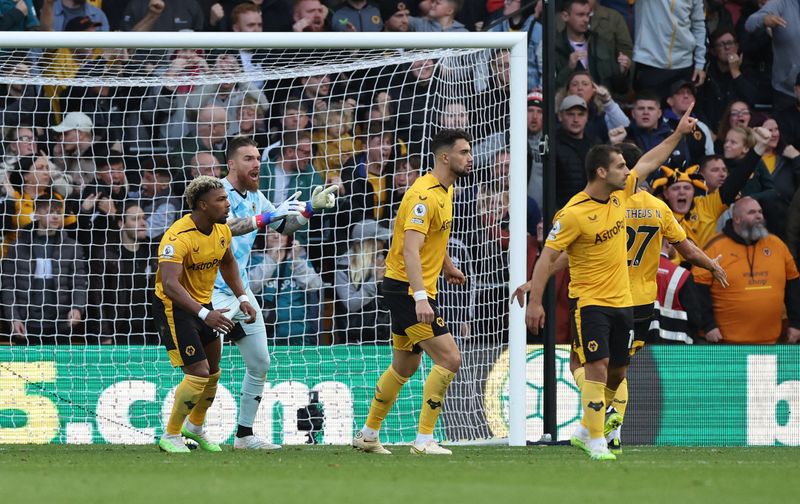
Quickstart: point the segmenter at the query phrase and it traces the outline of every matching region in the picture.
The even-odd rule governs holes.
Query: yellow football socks
[[[582,391],[585,380],[585,368],[579,367],[573,371],[573,375],[574,379],[579,391]],[[580,421],[581,425],[586,426],[585,419],[582,417]]]
[[[383,421],[387,415],[398,396],[401,389],[408,380],[408,378],[402,376],[394,370],[391,364],[381,376],[376,385],[373,398],[365,425],[370,429],[379,430]]]
[[[435,424],[442,409],[444,397],[448,387],[454,378],[456,374],[438,365],[434,365],[429,374],[424,385],[423,392],[423,402],[420,415],[418,433],[421,434],[433,434]]]
[[[605,414],[604,392],[605,384],[600,382],[585,380],[584,385],[581,391],[581,401],[583,412],[582,424],[588,429],[590,438],[594,439],[603,437]]]
[[[209,378],[190,375],[185,375],[175,392],[175,399],[166,429],[166,433],[172,435],[179,435],[185,419],[196,406],[199,402]]]
[[[216,395],[218,382],[222,371],[217,371],[217,372],[209,376],[208,381],[205,386],[199,401],[196,407],[194,407],[189,415],[189,421],[196,426],[202,426],[205,421],[207,410],[212,404]]]
[[[623,379],[616,391],[613,391],[611,402],[606,403],[610,405],[624,418],[628,402],[628,388],[627,379]],[[607,402],[609,397],[606,394]]]

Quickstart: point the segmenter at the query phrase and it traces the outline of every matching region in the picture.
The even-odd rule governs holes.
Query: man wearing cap
[[[383,32],[409,32],[409,18],[410,12],[405,1],[389,0],[384,0],[380,5],[380,13],[383,20]]]
[[[337,305],[335,322],[338,343],[347,341],[352,343],[375,342],[386,342],[389,338],[389,314],[382,301],[379,291],[386,271],[385,256],[388,243],[391,236],[391,230],[372,219],[366,219],[353,225],[350,234],[350,246],[348,251],[337,259],[334,283]]]
[[[576,95],[568,95],[559,106],[559,117],[560,125],[556,133],[556,204],[560,209],[574,195],[581,191],[586,184],[584,161],[591,147],[600,144],[600,140],[594,137],[588,137],[585,133],[585,129],[588,119],[588,108],[586,102],[580,97]]]
[[[81,112],[69,112],[63,116],[62,122],[51,129],[59,135],[52,152],[52,159],[57,166],[67,173],[81,174],[79,159],[91,156],[94,140],[92,120],[85,114]]]
[[[543,163],[539,149],[539,144],[541,139],[543,127],[543,98],[540,92],[533,92],[528,95],[527,124],[529,164],[528,182],[528,196],[531,197],[540,205],[542,204],[543,188]]]
[[[683,80],[675,83],[671,86],[670,93],[666,100],[668,108],[664,110],[663,116],[672,131],[676,128],[682,116],[696,100],[696,89],[693,83],[689,81]],[[690,160],[695,164],[708,155],[714,155],[713,135],[706,124],[699,120],[695,124],[695,128],[693,132],[685,137],[688,147]]]
[[[340,6],[332,15],[331,20],[331,30],[335,32],[377,32],[381,31],[383,27],[383,23],[380,10],[367,0],[345,0]]]
[[[41,12],[42,29],[57,31],[83,31],[91,29],[94,31],[109,31],[109,22],[105,13],[100,9],[85,0],[56,0],[52,2],[52,22],[50,22],[50,17],[46,8],[51,2],[46,0]],[[69,23],[78,18],[80,21],[71,24]]]

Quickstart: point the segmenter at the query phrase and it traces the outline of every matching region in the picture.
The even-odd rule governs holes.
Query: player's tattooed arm
[[[252,217],[247,217],[243,218],[232,218],[227,221],[229,227],[233,236],[237,236],[241,235],[246,234],[256,229]]]

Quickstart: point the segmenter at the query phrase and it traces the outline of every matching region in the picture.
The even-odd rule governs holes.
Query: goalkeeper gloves
[[[335,197],[334,193],[338,190],[338,185],[331,185],[326,188],[319,186],[314,187],[311,198],[310,203],[313,211],[324,209],[329,209],[335,207]]]
[[[309,209],[309,204],[296,200],[302,192],[298,191],[283,202],[276,208],[272,211],[266,212],[254,217],[255,223],[258,228],[262,228],[274,222],[284,219],[289,216],[295,216],[304,215]]]

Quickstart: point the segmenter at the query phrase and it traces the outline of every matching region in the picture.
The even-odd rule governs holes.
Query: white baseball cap
[[[387,241],[391,238],[391,232],[387,227],[380,225],[374,219],[365,219],[354,224],[351,230],[351,239],[355,241],[360,241],[373,239]]]
[[[52,127],[52,130],[61,133],[71,130],[75,130],[75,129],[86,132],[92,132],[93,128],[93,124],[91,118],[87,115],[81,112],[71,112],[66,114],[60,124]]]

